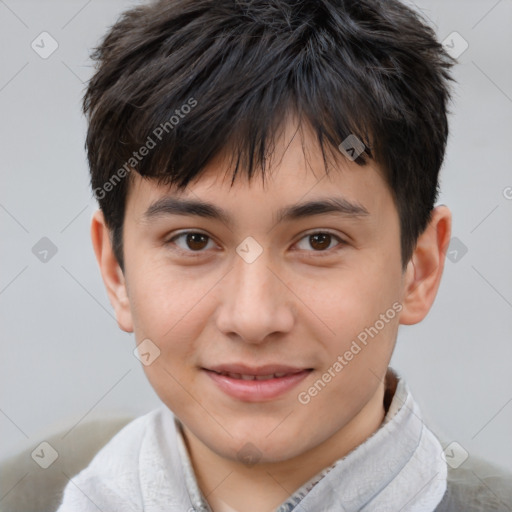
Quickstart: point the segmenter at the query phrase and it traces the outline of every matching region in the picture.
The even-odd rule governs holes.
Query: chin
[[[279,462],[290,459],[299,455],[307,449],[304,443],[304,437],[283,428],[280,432],[275,421],[271,425],[266,422],[256,427],[253,420],[246,425],[248,426],[241,431],[237,430],[232,439],[230,439],[225,443],[219,444],[219,439],[210,439],[212,442],[211,448],[223,457],[238,461],[250,465],[257,463],[272,463]]]

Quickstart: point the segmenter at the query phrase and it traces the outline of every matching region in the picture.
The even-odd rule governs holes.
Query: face
[[[136,175],[127,200],[124,229],[125,279],[129,312],[120,323],[125,330],[133,330],[138,344],[145,340],[150,363],[143,370],[162,401],[176,414],[196,438],[218,454],[234,460],[247,442],[255,446],[262,461],[287,460],[322,443],[351,422],[375,395],[390,360],[397,335],[403,291],[398,214],[387,185],[374,163],[363,168],[346,159],[326,175],[320,151],[311,132],[304,131],[307,155],[305,159],[300,135],[289,124],[278,145],[265,185],[259,177],[251,182],[238,176],[232,188],[223,160],[219,157],[182,193]],[[279,219],[281,212],[304,202],[330,201],[353,206],[340,211],[303,209]],[[211,215],[190,214],[164,201],[168,199],[209,202]],[[213,208],[223,212],[225,218],[215,218]]]

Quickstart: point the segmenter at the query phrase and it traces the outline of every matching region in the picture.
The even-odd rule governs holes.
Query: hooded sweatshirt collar
[[[276,508],[275,512],[335,512],[366,512],[378,510],[382,512],[422,512],[435,510],[446,490],[447,467],[442,455],[442,447],[435,435],[427,428],[422,418],[420,410],[404,380],[391,368],[387,368],[384,404],[387,412],[381,426],[365,441],[345,456],[320,472],[293,493],[289,498]],[[174,416],[176,428],[176,440],[187,491],[191,502],[197,512],[212,512],[198,485],[186,446],[181,422]]]

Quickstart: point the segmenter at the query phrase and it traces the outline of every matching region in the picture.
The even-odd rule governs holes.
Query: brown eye
[[[330,254],[333,248],[331,244],[336,239],[339,243],[334,248],[335,251],[338,245],[340,249],[346,243],[339,237],[329,232],[321,231],[317,231],[306,235],[300,240],[298,244],[299,246],[305,239],[306,243],[306,247],[299,248],[308,252],[328,253]],[[312,251],[308,248],[313,248],[313,251]]]
[[[319,250],[324,250],[329,247],[332,236],[329,234],[324,233],[320,233],[318,234],[310,235],[310,242],[312,247]]]
[[[208,241],[211,241],[210,237],[203,233],[199,232],[190,231],[186,231],[179,234],[170,239],[165,245],[174,245],[178,248],[178,252],[190,253],[197,252],[205,252],[204,249],[207,248]],[[176,243],[174,242],[180,239],[185,241],[180,243]]]
[[[188,233],[185,238],[187,246],[192,249],[194,250],[198,250],[203,249],[205,245],[205,241],[208,237],[207,236],[200,233]]]

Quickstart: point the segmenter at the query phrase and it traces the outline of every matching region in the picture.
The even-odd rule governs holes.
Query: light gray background
[[[98,271],[89,236],[89,221],[96,205],[89,190],[84,145],[86,125],[79,108],[85,84],[93,72],[87,54],[122,11],[136,2],[120,1],[46,1],[0,0],[0,119],[1,163],[0,216],[1,234],[0,289],[1,338],[0,379],[1,384],[0,407],[1,458],[39,444],[49,432],[99,416],[126,413],[142,415],[160,404],[133,353],[135,339],[118,328]],[[453,233],[469,250],[455,262],[448,261],[437,299],[426,320],[415,326],[402,326],[392,364],[406,379],[428,422],[447,442],[456,441],[471,455],[475,453],[512,470],[512,271],[512,198],[512,168],[509,155],[512,142],[512,73],[510,53],[512,46],[512,0],[426,0],[415,3],[430,19],[441,41],[455,30],[470,44],[455,71],[457,81],[447,156],[442,172],[442,194],[439,202],[449,205],[454,215]],[[48,31],[60,46],[48,59],[42,59],[30,46],[41,31]],[[40,262],[31,249],[42,237],[49,237],[59,250],[47,263]]]

